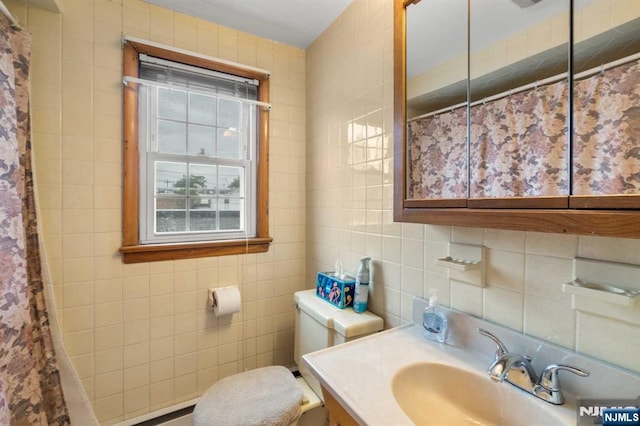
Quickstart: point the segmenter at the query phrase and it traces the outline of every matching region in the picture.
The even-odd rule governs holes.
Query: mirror
[[[574,109],[573,148],[572,202],[575,207],[581,207],[588,201],[590,206],[599,208],[640,207],[631,195],[640,193],[640,45],[640,1],[614,2],[599,0],[574,0],[574,80],[573,105]],[[625,195],[626,197],[616,200],[609,195]],[[620,205],[622,199],[626,204]]]
[[[627,95],[622,115],[610,116],[610,108],[596,108],[591,96],[573,84],[583,80],[581,73],[640,50],[640,0],[394,0],[394,221],[443,225],[632,238],[640,237],[640,81],[622,77],[613,98],[620,100],[622,94]],[[467,144],[469,133],[474,131],[474,138],[482,131],[483,120],[453,116],[460,102],[485,104],[490,97],[505,98],[504,92],[513,97],[519,86],[528,85],[538,90],[557,83],[544,80],[565,72],[568,94],[555,95],[552,103],[565,104],[565,113],[549,114],[546,120],[565,130],[549,133],[550,123],[544,122],[529,128],[547,135],[557,135],[557,143],[526,146],[545,161],[537,166],[545,171],[544,176],[555,175],[531,192],[477,192],[473,185],[481,185],[510,190],[523,179],[495,183],[496,175],[511,173],[510,165],[524,170],[523,157],[515,157],[497,167],[490,163],[496,158],[487,154],[484,147]],[[462,12],[456,12],[456,25],[444,25],[432,7],[450,5],[464,10],[465,3],[482,8],[491,3],[530,5],[523,11],[544,8],[548,14],[545,19],[531,22],[517,21],[517,27],[531,31],[532,37],[515,36],[511,43],[496,36],[483,47],[496,45],[496,49],[483,49],[475,35],[486,22],[463,22]],[[409,132],[426,132],[425,127],[412,129],[410,124],[421,115],[430,113],[439,119],[450,113],[450,122],[463,123],[462,129],[437,138],[426,150],[415,141],[410,143]],[[441,58],[432,65],[431,89],[417,78],[428,70],[416,72],[413,65],[417,59],[429,57],[432,48],[452,54],[453,46],[464,45],[464,28],[470,29],[471,55],[465,68],[464,52]],[[594,119],[593,107],[603,121],[611,120],[616,128],[625,127],[624,146],[611,137],[585,148],[579,144],[589,140],[594,132],[583,126]],[[581,187],[582,174],[606,172],[614,180],[585,178],[584,182],[599,182]],[[410,178],[418,173],[424,181],[420,167],[428,175],[426,191],[422,182],[412,187]],[[444,164],[441,157],[452,150],[459,154],[444,157],[458,159],[454,166]],[[487,66],[503,55],[506,45],[508,65]],[[438,22],[426,21],[411,14],[422,9]],[[418,35],[411,30],[415,26],[427,27],[432,33]],[[436,174],[445,168],[454,170],[444,180]],[[568,66],[565,54],[572,49],[576,51]],[[493,167],[489,173],[477,170],[487,164]],[[454,41],[446,30],[452,28],[458,36]],[[520,70],[511,63],[530,65]],[[484,179],[494,179],[492,185],[485,185]],[[444,191],[445,183],[456,183],[450,188]],[[619,163],[628,168],[624,172],[617,168]],[[417,166],[416,159],[421,157],[425,162]],[[581,113],[574,104],[581,101]],[[481,18],[486,10],[474,13]],[[460,154],[460,146],[465,146],[465,154]]]
[[[406,106],[407,110],[408,178],[407,198],[420,200],[457,199],[463,207],[467,196],[467,108],[467,0],[425,0],[407,7],[406,26],[407,71],[406,75],[407,87]]]
[[[552,207],[566,207],[568,191],[568,152],[569,92],[568,88],[569,52],[569,20],[570,0],[484,0],[470,2],[469,20],[470,32],[470,149],[470,198],[561,197]],[[483,207],[470,199],[469,206]],[[546,199],[547,204],[554,200]]]

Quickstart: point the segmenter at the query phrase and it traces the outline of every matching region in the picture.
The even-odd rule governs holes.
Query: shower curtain
[[[574,187],[568,189],[567,168],[567,82],[563,81],[514,94],[500,99],[475,105],[470,108],[471,135],[470,152],[470,197],[503,197],[555,195],[612,195],[640,193],[640,59],[630,59],[630,61],[575,80],[573,88],[572,178]],[[410,198],[431,198],[464,197],[464,185],[453,186],[450,182],[457,182],[465,159],[464,135],[467,122],[461,118],[462,109],[412,120],[408,127]],[[457,173],[453,180],[450,173]]]
[[[564,195],[568,194],[567,165],[567,83],[562,81],[472,106],[470,112],[469,183],[470,197],[521,197],[547,195]],[[467,157],[466,142],[466,107],[410,121],[408,127],[410,183],[409,189],[411,198],[466,198],[467,175],[466,170]]]
[[[31,36],[26,30],[12,28],[5,16],[0,16],[0,425],[62,425],[71,424],[62,390],[45,301],[37,227],[32,162],[29,107],[29,65]]]
[[[470,197],[511,197],[560,196],[568,194],[567,164],[568,129],[567,116],[568,85],[565,80],[555,83],[516,93],[494,101],[479,104],[471,108],[470,185]]]
[[[573,194],[582,195],[623,194],[640,194],[640,62],[636,60],[601,72],[588,78],[575,82],[573,157],[574,167]]]

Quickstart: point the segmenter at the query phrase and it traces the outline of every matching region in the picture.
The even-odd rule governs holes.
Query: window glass
[[[188,154],[194,156],[214,156],[215,152],[216,133],[214,127],[205,126],[193,124],[188,125],[188,143],[189,147]]]
[[[158,152],[173,154],[186,154],[186,125],[183,123],[173,121],[159,120],[158,119],[157,128]]]
[[[203,124],[212,126],[215,125],[216,119],[216,98],[196,93],[191,93],[189,99],[190,100],[189,107],[189,121],[193,123]]]
[[[186,105],[187,95],[186,91],[163,88],[158,88],[158,114],[159,118],[163,118],[181,121],[185,121],[187,109]]]

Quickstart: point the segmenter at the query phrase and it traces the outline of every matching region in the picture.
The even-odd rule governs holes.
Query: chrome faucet
[[[493,362],[489,367],[487,371],[492,380],[498,382],[505,381],[537,397],[553,404],[559,405],[564,403],[564,398],[560,386],[558,371],[568,371],[582,377],[589,376],[589,372],[578,368],[566,365],[551,364],[545,368],[538,378],[531,364],[531,357],[509,352],[505,346],[495,335],[481,328],[477,331],[482,335],[491,339],[497,347]]]

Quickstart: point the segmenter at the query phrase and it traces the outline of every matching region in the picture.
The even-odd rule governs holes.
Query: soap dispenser
[[[448,327],[446,315],[438,307],[438,303],[437,290],[432,290],[430,294],[428,306],[423,310],[423,321],[424,335],[426,339],[442,343],[446,342]]]

